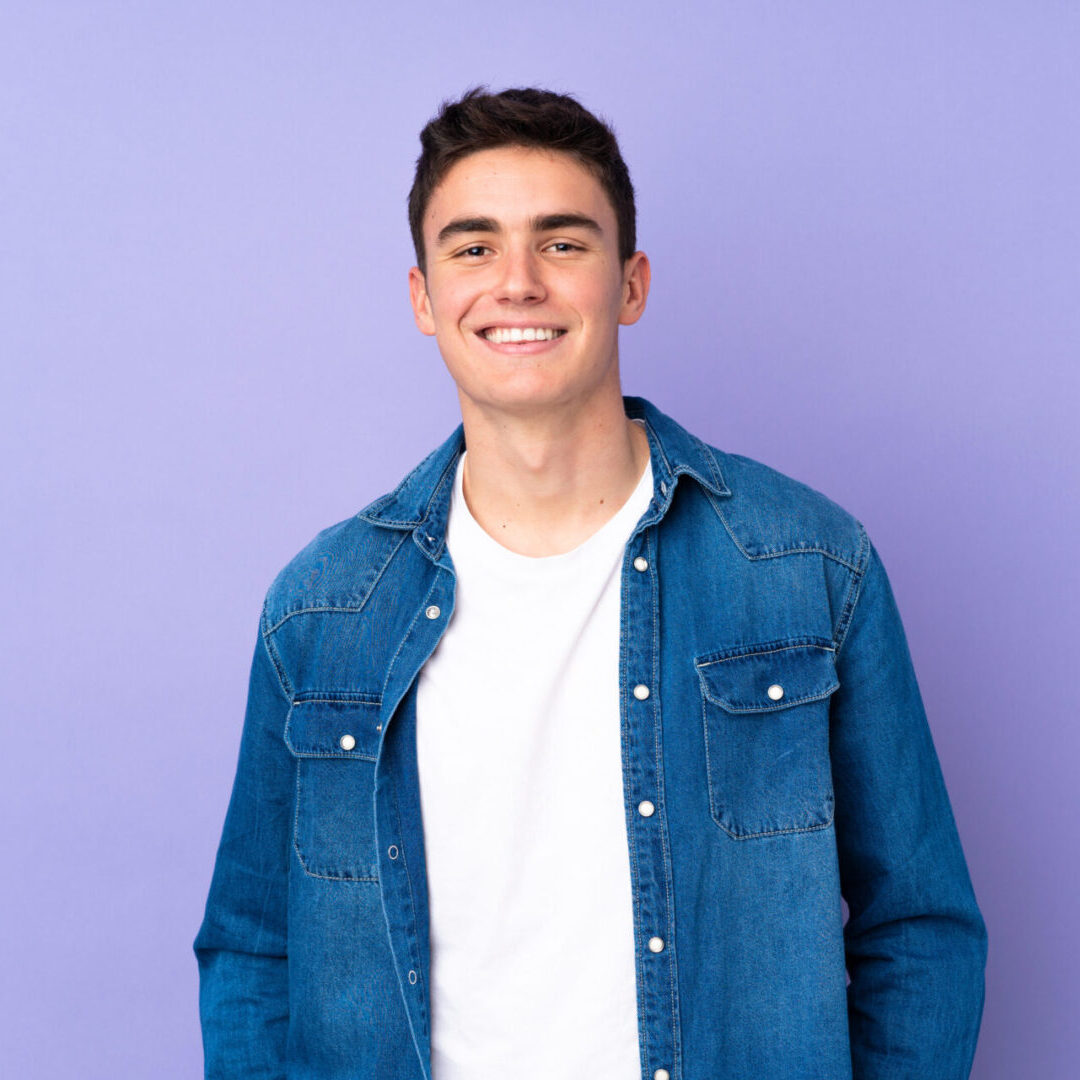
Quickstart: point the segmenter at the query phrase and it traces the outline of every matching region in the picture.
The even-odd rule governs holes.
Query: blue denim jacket
[[[630,857],[642,1080],[958,1080],[969,1075],[982,1010],[987,942],[887,575],[861,524],[827,498],[762,464],[707,446],[643,398],[625,397],[626,413],[646,420],[654,482],[653,498],[626,545],[621,577],[620,690],[625,820]],[[445,540],[454,469],[465,440],[460,426],[391,492],[318,536],[283,569],[267,592],[255,650],[238,766],[196,950],[207,1077],[430,1080],[428,901],[415,739],[417,677],[455,610],[455,573]],[[553,943],[550,960],[570,980],[589,978]],[[539,1040],[545,1037],[544,1017],[522,1015]]]

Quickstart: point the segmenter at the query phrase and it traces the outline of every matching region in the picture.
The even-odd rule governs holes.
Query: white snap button
[[[648,560],[641,556],[637,556],[633,561],[634,568],[640,572],[645,571],[648,567]]]
[[[662,481],[660,484],[660,489],[662,494],[665,495],[667,490],[666,483]]]
[[[655,953],[662,951],[664,947],[664,943],[663,939],[657,936],[649,938],[648,946],[650,950]]]
[[[767,692],[767,696],[773,701],[779,701],[784,695],[784,689],[778,684],[773,684],[768,687]]]
[[[667,1069],[661,1068],[654,1071],[654,1080],[670,1080],[670,1075]]]
[[[634,696],[639,700],[644,700],[648,698],[650,690],[645,684],[639,684],[634,687],[633,692]]]
[[[411,985],[417,983],[417,974],[415,970],[410,970],[408,974],[408,979]]]
[[[645,800],[639,803],[638,809],[641,816],[647,817],[652,816],[655,811],[654,805],[651,801]]]
[[[438,618],[441,612],[440,609],[437,605],[431,605],[425,609],[425,613],[426,617],[433,620]]]
[[[340,737],[339,744],[343,750],[350,751],[356,746],[356,739],[350,734],[345,734]]]
[[[398,849],[396,845],[391,845],[388,850],[388,855],[391,860],[395,860],[398,855]]]

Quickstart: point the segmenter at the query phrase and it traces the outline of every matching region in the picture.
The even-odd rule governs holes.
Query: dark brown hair
[[[467,91],[458,101],[444,101],[437,116],[430,120],[419,135],[422,147],[408,199],[409,222],[419,268],[426,274],[422,221],[432,194],[454,163],[473,152],[507,146],[547,149],[571,154],[596,177],[611,202],[617,221],[619,256],[625,262],[636,250],[636,217],[633,185],[612,130],[571,96],[535,88],[512,88],[493,94],[480,85]]]

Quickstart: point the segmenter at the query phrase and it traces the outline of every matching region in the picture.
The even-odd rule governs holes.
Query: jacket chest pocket
[[[710,806],[713,820],[735,840],[808,831],[828,827],[834,814],[828,733],[830,697],[838,687],[832,647],[802,640],[758,646],[747,650],[714,652],[695,660],[700,683]]]
[[[296,795],[293,843],[304,872],[319,878],[354,881],[378,881],[378,870],[374,818],[374,776],[380,736],[379,699],[373,695],[354,694],[340,697],[316,696],[294,700],[285,728],[285,741],[297,761]]]

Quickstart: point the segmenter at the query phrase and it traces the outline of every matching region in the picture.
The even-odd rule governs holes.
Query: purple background
[[[422,125],[442,100],[477,82],[567,89],[614,123],[639,193],[639,241],[654,263],[649,312],[622,336],[624,391],[644,395],[713,444],[762,459],[827,493],[865,522],[892,576],[990,941],[987,1003],[974,1075],[980,1079],[1076,1076],[1078,995],[1077,602],[1077,360],[1080,353],[1080,154],[1078,148],[1080,9],[1069,3],[638,3],[452,4],[54,3],[6,3],[0,28],[0,437],[3,456],[3,860],[0,1034],[4,1074],[29,1078],[195,1077],[201,1068],[194,939],[231,784],[261,598],[274,573],[314,534],[390,487],[458,422],[456,395],[434,345],[413,328],[405,278],[412,260],[404,204]]]

